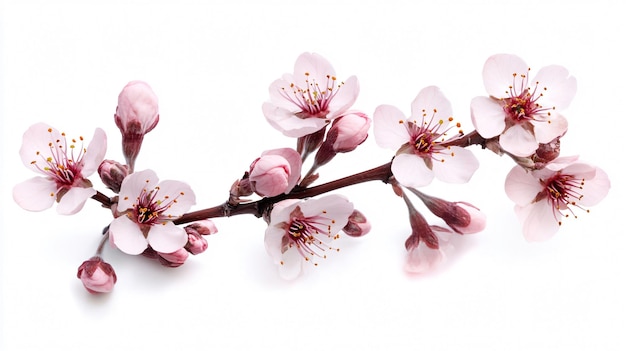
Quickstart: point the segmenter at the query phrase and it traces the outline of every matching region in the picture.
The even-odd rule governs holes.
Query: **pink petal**
[[[279,264],[282,259],[282,246],[283,238],[285,234],[285,229],[279,227],[274,225],[271,225],[266,229],[264,239],[264,244],[267,252],[276,264]]]
[[[569,75],[569,73],[567,69],[561,66],[553,65],[541,68],[533,79],[532,83],[539,82],[538,87],[543,95],[538,102],[546,108],[550,108],[554,107],[558,111],[566,109],[570,104],[576,94],[577,84],[575,77]]]
[[[106,153],[107,145],[107,138],[105,133],[101,128],[96,128],[92,139],[88,146],[82,159],[83,163],[82,174],[85,178],[96,171],[101,163],[104,159]]]
[[[161,224],[156,224],[151,227],[147,238],[148,242],[152,248],[156,251],[164,253],[171,253],[184,247],[188,240],[188,236],[186,232],[183,228],[178,227],[171,222],[165,222]]]
[[[422,89],[411,104],[411,120],[415,120],[417,124],[421,122],[424,117],[428,122],[431,118],[436,121],[441,120],[448,124],[448,118],[452,116],[452,107],[450,102],[443,94],[437,86],[430,86]],[[436,113],[432,112],[436,110]]]
[[[92,196],[96,194],[96,190],[92,188],[72,187],[69,191],[64,194],[61,199],[57,206],[57,213],[65,215],[71,215],[76,213],[80,211],[83,207],[87,200]]]
[[[154,200],[159,200],[163,203],[170,203],[170,207],[163,213],[163,215],[175,217],[181,216],[189,210],[196,202],[195,195],[189,185],[183,182],[174,180],[164,180],[158,184],[159,190]]]
[[[280,131],[285,135],[289,137],[301,137],[315,132],[323,128],[327,124],[327,120],[323,118],[300,118],[290,111],[270,103],[267,102],[263,104],[262,109],[267,121],[275,128]]]
[[[38,173],[43,173],[38,169],[44,167],[43,163],[47,157],[52,156],[51,148],[48,144],[52,143],[56,143],[56,140],[63,140],[64,138],[59,131],[44,123],[38,123],[31,126],[23,135],[23,141],[19,153],[23,163],[28,168]]]
[[[471,119],[478,133],[485,138],[491,138],[501,134],[505,128],[505,114],[503,108],[498,101],[487,97],[475,97],[471,102]]]
[[[292,280],[298,277],[302,271],[304,259],[303,258],[295,246],[293,246],[283,253],[281,262],[279,262],[279,275],[284,279],[288,280]]]
[[[315,81],[319,83],[326,82],[328,76],[336,76],[335,72],[330,62],[320,55],[315,53],[303,53],[298,57],[294,66],[294,81],[299,87],[304,88],[308,85],[306,81],[312,82]],[[304,74],[308,73],[308,75]]]
[[[513,90],[519,92],[523,91],[523,79],[520,75],[528,75],[528,65],[520,58],[514,55],[506,54],[496,54],[487,59],[483,69],[483,80],[487,93],[491,96],[499,98],[505,98],[510,97],[509,92],[509,87],[514,85]],[[512,77],[515,72],[518,77]]]
[[[337,92],[330,102],[328,108],[330,112],[327,116],[328,119],[333,119],[341,115],[351,107],[357,99],[360,89],[359,85],[358,80],[355,76],[352,76],[347,79],[343,85],[337,88]]]
[[[56,199],[57,187],[55,182],[49,178],[41,177],[35,177],[16,185],[13,189],[13,199],[22,208],[29,211],[42,211],[51,207]]]
[[[122,212],[133,207],[138,197],[144,189],[152,190],[157,185],[159,180],[155,172],[149,169],[128,175],[122,182],[119,195],[118,211]]]
[[[348,218],[352,213],[354,209],[353,205],[348,199],[343,196],[334,194],[316,198],[310,199],[300,204],[301,211],[305,217],[314,217],[319,216],[324,218],[318,221],[329,227],[328,233],[331,235],[338,233],[348,222]]]
[[[514,125],[501,134],[499,140],[501,147],[508,152],[516,156],[525,157],[534,153],[538,147],[538,143],[532,133],[520,125]]]
[[[609,190],[611,186],[610,181],[607,174],[601,169],[597,167],[594,178],[585,178],[585,183],[583,188],[580,192],[584,195],[579,201],[580,205],[585,206],[593,206],[599,203],[607,195]]]
[[[293,94],[293,90],[291,87],[294,78],[290,75],[286,75],[281,79],[277,79],[270,85],[269,90],[270,100],[272,105],[278,108],[286,110],[292,113],[300,111],[301,109],[298,105],[292,102],[289,98],[291,98]]]
[[[505,181],[505,191],[508,197],[515,203],[523,206],[531,203],[539,193],[543,191],[543,187],[534,175],[520,166],[515,166],[508,174]]]
[[[433,161],[433,170],[435,178],[448,183],[467,183],[479,166],[478,160],[470,150],[455,146],[450,148],[450,153],[442,154],[438,154],[438,157],[444,162],[438,161]]]
[[[568,127],[568,123],[566,119],[562,116],[558,114],[553,114],[549,122],[541,121],[543,122],[531,122],[534,127],[534,133],[536,140],[540,143],[548,143],[558,137],[562,136],[566,132]]]
[[[416,188],[430,184],[435,174],[426,165],[423,159],[413,154],[399,154],[393,160],[391,170],[396,179],[404,186]]]
[[[523,224],[522,229],[525,239],[530,242],[543,241],[550,239],[558,231],[559,227],[558,221],[562,218],[559,212],[554,212],[552,207],[547,200],[543,200],[523,207],[518,205],[515,207],[515,211],[518,217]],[[555,213],[557,217],[555,219]]]
[[[374,135],[377,143],[380,147],[395,150],[399,149],[403,144],[410,141],[410,136],[404,124],[406,119],[403,113],[396,107],[389,105],[381,105],[376,108],[373,116],[374,124]]]
[[[135,255],[141,254],[148,246],[148,242],[141,231],[138,225],[132,221],[126,216],[122,215],[111,222],[109,229],[109,233],[113,244],[122,251],[128,254]]]

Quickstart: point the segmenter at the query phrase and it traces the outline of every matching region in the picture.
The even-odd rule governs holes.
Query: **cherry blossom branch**
[[[188,213],[175,220],[174,224],[182,224],[210,218],[223,217],[227,217],[244,214],[252,214],[258,217],[262,217],[265,212],[274,204],[285,199],[302,199],[319,195],[345,187],[361,183],[378,180],[387,183],[392,176],[391,167],[391,162],[390,162],[369,170],[355,174],[313,187],[309,188],[301,188],[297,187],[289,193],[267,198],[252,202],[232,205],[228,201],[220,205],[205,209]]]

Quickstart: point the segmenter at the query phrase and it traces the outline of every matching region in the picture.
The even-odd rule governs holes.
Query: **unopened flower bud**
[[[188,235],[188,241],[184,248],[190,253],[194,255],[199,254],[203,252],[208,248],[208,244],[205,238],[194,228],[189,226],[184,228]]]
[[[103,261],[101,257],[97,256],[94,256],[80,265],[78,269],[77,276],[82,282],[87,291],[94,294],[111,292],[117,279],[115,272],[111,265]]]
[[[293,189],[299,180],[301,168],[301,160],[300,156],[295,150],[288,148],[283,148],[265,152],[256,160],[251,164],[249,174],[249,184],[258,195],[270,197],[289,192]]]
[[[371,229],[371,224],[363,214],[359,210],[354,210],[352,214],[348,217],[348,222],[342,230],[348,235],[354,237],[358,237],[366,235]]]
[[[315,157],[315,167],[323,166],[336,156],[337,153],[344,153],[352,151],[366,140],[368,136],[368,132],[371,121],[364,113],[356,112],[350,112],[336,119],[335,119]]]
[[[119,193],[122,181],[129,173],[128,167],[116,161],[110,160],[105,160],[99,165],[98,172],[100,177],[103,183],[110,189],[115,193]]]
[[[213,221],[206,219],[208,220],[203,220],[194,222],[186,226],[185,229],[188,233],[192,232],[196,233],[200,235],[209,235],[214,234],[218,232],[217,228]]]
[[[115,115],[115,122],[122,134],[123,153],[132,174],[134,167],[134,162],[140,150],[144,135],[152,130],[157,124],[159,120],[158,102],[158,98],[147,83],[140,81],[130,81],[123,89],[118,98],[118,104]]]
[[[355,111],[356,112],[349,112],[334,121],[327,135],[327,140],[332,141],[333,150],[338,153],[343,153],[352,151],[366,140],[368,136],[368,132],[371,122],[370,118],[366,115],[364,113]]]
[[[465,202],[450,202],[434,197],[429,196],[417,191],[413,191],[424,203],[432,213],[444,220],[449,227],[459,234],[472,234],[484,230],[486,223],[486,216],[477,207]]]
[[[178,250],[171,253],[165,253],[157,252],[158,256],[157,258],[160,263],[165,266],[174,268],[182,265],[186,261],[189,256],[189,252],[184,248]]]
[[[544,165],[554,160],[559,157],[560,153],[560,137],[559,137],[548,143],[543,144],[539,144],[539,146],[532,158],[536,165],[536,168],[543,168]]]

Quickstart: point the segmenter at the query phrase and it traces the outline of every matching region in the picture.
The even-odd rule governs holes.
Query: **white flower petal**
[[[145,188],[148,191],[152,190],[157,185],[159,180],[155,172],[149,169],[128,175],[122,182],[119,195],[118,211],[122,212],[133,207],[138,197]]]
[[[487,59],[483,68],[483,79],[486,90],[490,96],[501,98],[505,98],[509,97],[510,86],[513,86],[513,90],[519,92],[523,91],[523,79],[520,75],[527,75],[529,67],[522,59],[514,55],[506,54],[496,54]],[[512,76],[516,73],[516,77]]]
[[[329,113],[327,116],[327,119],[333,119],[340,116],[345,112],[353,105],[357,98],[360,91],[358,80],[355,76],[352,76],[347,79],[343,85],[334,89],[337,89],[336,95],[331,99],[328,107]]]
[[[552,141],[556,138],[562,136],[566,132],[568,127],[568,123],[566,119],[562,116],[558,114],[553,114],[549,121],[549,122],[544,121],[538,122],[531,122],[534,127],[534,133],[536,140],[540,143],[548,143]]]
[[[123,215],[113,220],[110,225],[109,232],[112,243],[119,249],[128,254],[135,255],[140,254],[147,248],[148,243],[138,225],[132,221],[126,216]]]
[[[96,190],[92,188],[73,187],[63,195],[57,206],[57,213],[65,215],[71,215],[76,213],[80,211],[83,207],[85,203],[89,198],[97,193]]]
[[[433,170],[435,178],[448,183],[467,183],[478,168],[479,164],[478,160],[470,150],[460,147],[454,146],[450,148],[448,153],[437,155],[444,161],[433,161]]]
[[[153,200],[162,203],[160,204],[165,204],[169,203],[169,208],[164,211],[162,215],[174,217],[180,216],[187,212],[196,202],[195,195],[189,185],[183,182],[174,180],[164,180],[158,184],[159,189]]]
[[[51,179],[43,177],[35,177],[16,185],[13,189],[13,199],[22,208],[29,211],[42,211],[51,207],[56,199],[57,187],[55,182]]]
[[[410,141],[410,136],[405,125],[406,119],[403,113],[396,107],[389,105],[381,105],[376,108],[373,116],[374,126],[373,125],[374,135],[377,143],[380,147],[395,150],[399,149],[403,144]]]
[[[281,262],[279,264],[279,275],[284,279],[288,280],[292,280],[298,277],[302,271],[304,259],[303,258],[296,247],[295,245],[287,250],[283,253]]]
[[[565,109],[569,106],[575,95],[577,88],[577,82],[575,77],[569,75],[568,70],[562,66],[552,65],[541,68],[533,79],[533,84],[538,83],[538,90],[543,96],[537,101],[545,108],[550,108],[555,107],[556,111],[561,111]]]
[[[522,228],[525,239],[530,242],[543,241],[550,239],[558,231],[559,227],[558,221],[562,218],[560,212],[555,212],[547,200],[543,200],[523,207],[518,205],[515,207],[515,211],[523,226]]]
[[[413,154],[399,154],[393,160],[391,170],[396,179],[404,186],[416,188],[430,184],[435,174],[426,165],[423,159]]]
[[[323,128],[328,122],[326,118],[301,118],[297,116],[293,112],[279,106],[267,102],[262,105],[263,112],[266,119],[273,127],[281,132],[286,136],[291,137],[301,137],[315,132]]]
[[[337,194],[332,194],[326,196],[310,199],[305,201],[300,204],[300,209],[305,217],[315,217],[317,222],[323,224],[324,228],[324,234],[333,235],[337,233],[344,228],[348,221],[349,216],[353,213],[354,208],[352,203],[345,197]]]
[[[520,166],[514,166],[507,176],[505,182],[505,191],[508,197],[516,204],[524,206],[531,203],[539,193],[543,191],[543,187],[534,175]]]
[[[499,102],[491,98],[480,96],[482,97],[475,97],[471,102],[471,118],[474,126],[480,135],[485,138],[491,138],[501,134],[504,130],[506,126],[505,122],[506,116],[502,106],[501,106]]]
[[[188,236],[186,232],[183,228],[178,227],[171,222],[164,222],[164,223],[152,225],[148,233],[147,241],[154,250],[163,253],[172,253],[184,247],[188,240]]]
[[[427,122],[434,118],[435,121],[440,120],[447,124],[449,117],[452,117],[452,108],[451,104],[437,86],[430,86],[422,89],[411,104],[411,120],[415,120],[419,124],[424,118]]]
[[[315,81],[319,84],[325,83],[327,79],[327,76],[336,76],[335,71],[330,62],[320,55],[315,53],[302,53],[297,59],[294,65],[294,83],[301,88],[306,88],[308,85],[307,80],[311,83]]]
[[[107,138],[105,133],[102,129],[98,128],[95,131],[92,139],[88,146],[82,159],[83,163],[82,173],[83,177],[87,177],[93,173],[97,170],[100,164],[104,159],[106,153],[107,145]]]
[[[499,141],[502,148],[515,156],[524,157],[531,155],[537,150],[538,144],[533,133],[522,127],[522,125],[514,125],[508,129],[502,134],[500,136]]]
[[[601,168],[596,168],[595,176],[591,178],[584,178],[585,182],[582,190],[581,188],[582,197],[579,201],[580,205],[585,206],[593,206],[599,203],[607,195],[610,188],[610,181],[607,174]]]
[[[279,264],[282,259],[282,248],[283,238],[286,234],[285,229],[279,227],[275,225],[269,225],[265,231],[264,244],[267,252],[276,264]]]

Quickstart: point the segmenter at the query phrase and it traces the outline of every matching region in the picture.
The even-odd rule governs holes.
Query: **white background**
[[[146,349],[267,350],[623,350],[626,346],[625,230],[621,174],[624,101],[624,31],[617,1],[311,1],[179,1],[167,3],[156,1],[4,1],[1,11],[2,210],[1,257],[2,296],[0,350],[142,350]],[[393,104],[409,114],[411,100],[425,86],[437,84],[452,102],[456,117],[470,130],[469,101],[484,92],[481,73],[485,59],[495,53],[517,53],[535,70],[547,64],[563,64],[578,80],[578,94],[566,113],[571,127],[562,144],[562,155],[576,154],[605,168],[614,186],[604,202],[566,223],[554,239],[537,245],[525,242],[502,185],[513,161],[473,147],[482,165],[468,185],[450,186],[435,182],[424,190],[435,196],[472,202],[489,215],[485,232],[460,239],[450,261],[434,273],[416,277],[403,273],[404,242],[410,231],[405,205],[383,183],[367,183],[343,191],[372,221],[374,228],[366,238],[340,240],[341,250],[294,282],[281,281],[263,246],[264,221],[249,216],[215,220],[221,232],[209,238],[209,249],[179,268],[170,270],[142,257],[127,256],[107,247],[104,258],[114,266],[119,279],[112,295],[90,296],[76,277],[77,267],[94,253],[101,231],[111,216],[92,200],[79,215],[60,217],[54,209],[39,213],[24,212],[10,198],[13,185],[32,176],[18,156],[22,133],[33,123],[44,121],[73,136],[84,135],[88,140],[97,126],[108,132],[107,158],[122,160],[119,133],[113,122],[118,93],[129,80],[147,80],[160,98],[161,122],[146,138],[136,169],[153,168],[161,178],[188,181],[199,199],[195,210],[224,202],[230,185],[263,150],[296,145],[266,124],[261,111],[271,81],[292,70],[297,55],[308,50],[322,54],[333,64],[340,79],[356,74],[362,91],[354,107],[371,115],[378,104]],[[321,170],[321,182],[386,163],[393,151],[378,149],[373,136],[352,154],[341,155]],[[92,178],[97,188],[108,194],[97,178]]]

